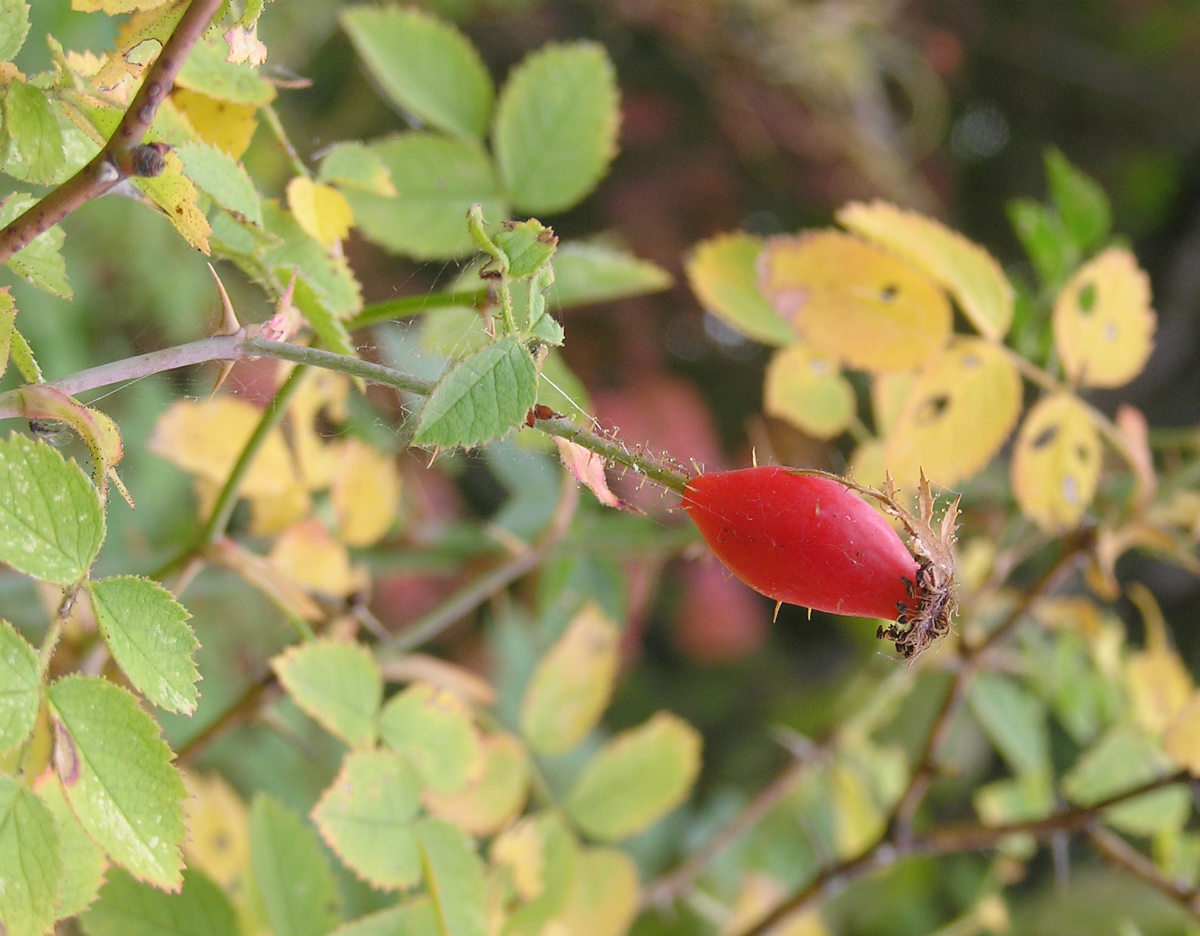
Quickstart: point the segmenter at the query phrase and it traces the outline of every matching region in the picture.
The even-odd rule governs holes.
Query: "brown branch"
[[[1105,859],[1139,880],[1163,894],[1188,912],[1194,918],[1200,922],[1200,891],[1168,878],[1143,854],[1123,840],[1120,836],[1105,828],[1097,826],[1089,830],[1088,841],[1096,852]]]
[[[128,176],[154,176],[162,171],[162,155],[156,148],[143,145],[141,141],[154,119],[159,106],[172,88],[175,78],[191,50],[208,26],[222,0],[192,0],[159,55],[147,70],[144,80],[110,139],[91,161],[0,231],[0,264],[5,261],[84,204],[106,193]]]

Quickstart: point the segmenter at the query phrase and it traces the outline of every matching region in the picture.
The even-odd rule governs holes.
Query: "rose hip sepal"
[[[922,473],[918,494],[918,517],[900,505],[890,477],[881,492],[823,472],[766,466],[700,475],[687,483],[682,504],[717,557],[741,580],[769,598],[832,613],[882,618],[895,623],[879,627],[878,638],[892,640],[905,658],[914,657],[947,632],[957,604],[953,551],[958,499],[948,506],[936,531],[932,524],[933,498]],[[862,498],[877,500],[884,512],[897,518],[909,536],[908,546],[881,514]]]

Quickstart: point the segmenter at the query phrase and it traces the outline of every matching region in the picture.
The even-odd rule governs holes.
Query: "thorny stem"
[[[386,322],[399,317],[416,315],[431,309],[459,306],[477,307],[489,301],[489,291],[485,288],[476,290],[434,293],[426,295],[406,296],[384,301],[367,306],[357,315],[346,322],[347,329],[352,331],[365,327]]]
[[[123,179],[136,174],[151,175],[155,172],[139,172],[131,158],[154,119],[159,106],[171,90],[176,76],[193,46],[197,43],[223,0],[192,0],[156,59],[148,68],[144,80],[113,134],[102,149],[73,176],[48,194],[0,231],[0,263],[4,262],[58,222],[86,203],[109,191]]]

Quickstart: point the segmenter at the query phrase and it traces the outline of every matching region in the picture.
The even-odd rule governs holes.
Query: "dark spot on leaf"
[[[1081,462],[1087,462],[1089,457],[1089,451],[1085,446],[1079,445],[1076,449],[1076,457]]]
[[[1096,289],[1094,283],[1089,282],[1082,286],[1078,292],[1076,298],[1079,309],[1084,312],[1091,312],[1095,306],[1096,298]]]
[[[1033,448],[1043,448],[1051,444],[1058,434],[1058,426],[1052,425],[1042,430],[1032,441]]]
[[[894,284],[887,284],[880,290],[880,299],[884,302],[889,302],[896,298],[899,293],[899,287]]]
[[[925,423],[932,422],[941,417],[950,405],[950,397],[946,394],[940,394],[928,398],[924,401],[917,415],[917,421]]]

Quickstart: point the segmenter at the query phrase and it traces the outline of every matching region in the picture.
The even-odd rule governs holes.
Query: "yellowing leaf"
[[[188,867],[197,868],[228,890],[244,875],[249,863],[249,836],[247,811],[243,802],[223,778],[216,774],[206,775],[187,773],[183,776],[189,796],[186,805],[188,834],[183,847]]]
[[[795,335],[791,326],[764,297],[758,286],[756,264],[763,247],[763,239],[745,233],[734,233],[717,237],[701,243],[687,262],[686,271],[691,288],[707,310],[750,338],[770,345],[783,346],[794,341]]]
[[[290,181],[286,190],[288,207],[303,230],[328,249],[346,237],[353,222],[353,215],[349,203],[337,189],[298,175]]]
[[[365,584],[363,572],[352,567],[344,544],[336,540],[319,520],[311,519],[297,524],[279,537],[270,552],[269,560],[289,577],[312,591],[331,596],[347,596],[361,589]]]
[[[789,889],[780,882],[760,872],[752,871],[744,876],[731,913],[720,930],[721,936],[732,936],[746,931],[761,920],[789,896]],[[812,908],[804,911],[791,914],[782,922],[768,930],[771,936],[828,936],[829,932],[822,922],[817,909]]]
[[[576,614],[563,635],[537,665],[523,699],[520,720],[522,730],[534,750],[546,754],[561,754],[571,750],[582,741],[595,725],[609,702],[618,664],[618,630],[597,605],[589,604]]]
[[[400,505],[400,478],[392,457],[373,448],[360,440],[351,438],[343,445],[339,466],[334,476],[331,494],[341,539],[350,547],[371,546],[385,535],[395,521]]]
[[[71,6],[73,10],[81,12],[101,12],[111,15],[116,15],[141,10],[150,10],[164,5],[172,0],[72,0]]]
[[[833,812],[836,824],[836,847],[838,855],[847,857],[859,854],[880,836],[884,820],[884,815],[871,789],[860,772],[840,759],[834,762],[830,769],[830,780]]]
[[[224,151],[234,159],[240,159],[247,149],[257,127],[255,116],[257,109],[254,105],[239,104],[214,98],[199,92],[184,88],[176,88],[167,103],[172,103],[183,114],[198,137]]]
[[[159,420],[150,438],[149,449],[187,472],[217,484],[223,483],[262,417],[262,411],[251,404],[230,396],[221,396],[202,401],[181,400],[173,404]],[[274,429],[267,436],[251,464],[241,485],[242,495],[249,497],[279,495],[297,483],[291,457],[281,433]]]
[[[951,308],[945,293],[920,271],[882,249],[842,232],[826,231],[771,239],[759,259],[760,288],[777,309],[813,346],[852,367],[872,371],[904,370],[922,364],[946,342],[952,326]]]
[[[772,358],[767,368],[764,387],[764,412],[783,420],[816,438],[830,439],[844,431],[854,418],[856,411],[856,400],[853,388],[842,375],[836,360],[798,342],[778,352]]]
[[[1080,385],[1098,387],[1118,387],[1131,380],[1141,372],[1151,351],[1155,322],[1148,279],[1128,250],[1110,248],[1083,266],[1062,289],[1055,304],[1052,321],[1055,345],[1068,377]]]
[[[169,151],[166,155],[166,169],[161,175],[150,178],[136,178],[131,181],[162,209],[175,227],[188,243],[206,255],[210,253],[208,239],[211,229],[206,217],[197,206],[197,191],[192,181],[183,174],[181,161],[175,153]]]
[[[1125,666],[1125,678],[1135,717],[1139,725],[1150,733],[1157,735],[1178,722],[1194,691],[1194,684],[1187,668],[1172,644],[1166,621],[1156,600],[1148,588],[1136,582],[1130,582],[1126,590],[1128,596],[1138,608],[1142,616],[1145,635],[1145,649],[1130,655]],[[1185,729],[1177,727],[1177,732]]]
[[[1021,410],[1021,380],[1015,367],[999,348],[982,339],[958,338],[940,354],[919,374],[902,414],[885,443],[885,464],[902,487],[914,489],[922,467],[931,481],[947,486],[974,475],[986,465],[1007,439]]]
[[[464,789],[453,793],[443,793],[427,790],[424,797],[425,805],[433,816],[450,821],[474,836],[483,837],[494,835],[509,824],[524,808],[529,789],[530,764],[526,748],[512,735],[499,734],[484,737],[482,741],[482,768],[477,776],[472,778]]]
[[[1200,694],[1196,694],[1177,713],[1167,729],[1164,739],[1164,747],[1167,753],[1194,776],[1200,776]]]
[[[869,203],[850,203],[837,213],[839,223],[860,235],[906,259],[948,290],[964,314],[981,335],[994,340],[1002,338],[1011,326],[1014,304],[1012,290],[998,262],[981,247],[934,220],[881,201]]]
[[[312,497],[302,484],[293,484],[278,494],[256,496],[250,503],[251,513],[249,531],[258,536],[272,536],[286,529],[309,514],[312,506]]]
[[[326,488],[333,482],[340,459],[339,447],[328,443],[317,430],[318,419],[322,417],[335,423],[345,422],[351,381],[345,376],[331,371],[314,368],[304,375],[289,407],[290,436],[300,477],[307,490],[318,490]]]
[[[1023,512],[1048,531],[1060,531],[1076,527],[1095,494],[1100,472],[1101,448],[1100,439],[1088,408],[1071,394],[1060,394],[1043,399],[1029,411],[1018,434],[1012,460],[1012,475],[1014,492]]]

